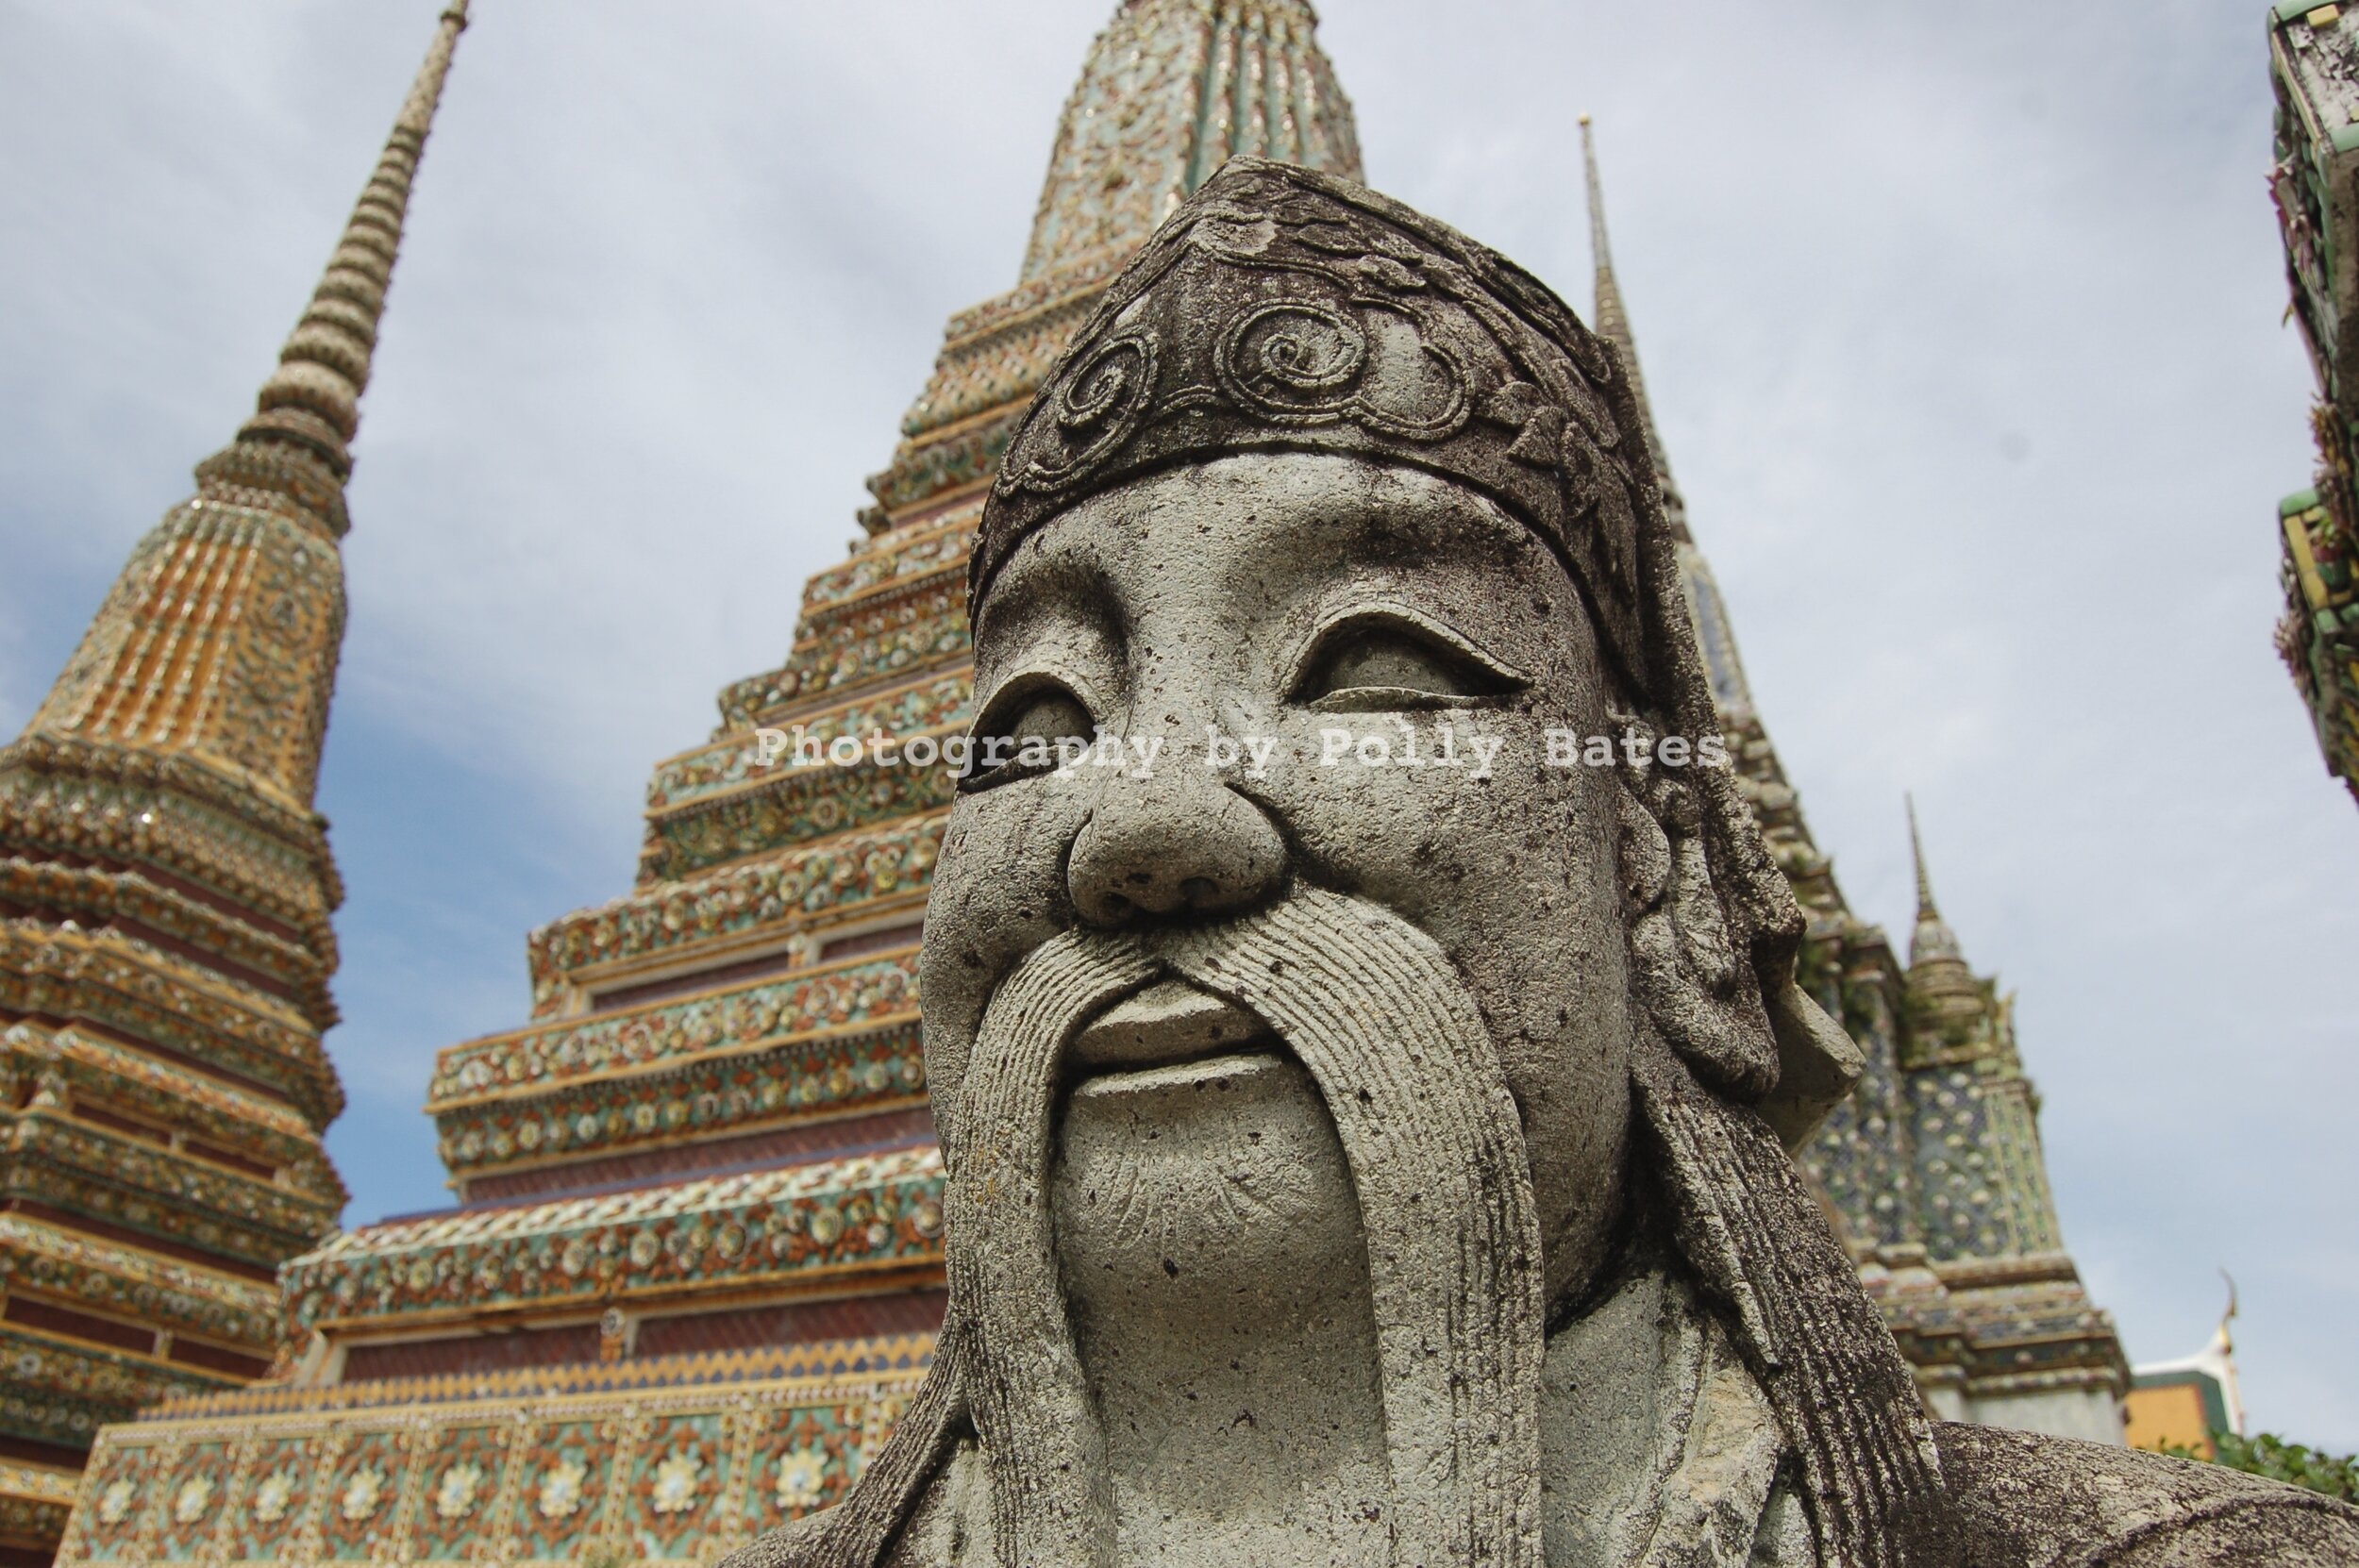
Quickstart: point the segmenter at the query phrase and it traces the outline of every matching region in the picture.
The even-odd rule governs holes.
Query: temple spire
[[[45,1170],[39,1214],[18,1213],[0,1241],[0,1278],[42,1278],[65,1338],[0,1365],[0,1404],[33,1420],[10,1429],[69,1471],[102,1423],[166,1398],[230,1387],[266,1375],[283,1340],[274,1273],[332,1234],[348,1196],[321,1142],[344,1099],[322,1036],[338,1019],[329,985],[339,959],[331,917],[343,893],[314,795],[347,609],[341,549],[353,439],[416,169],[466,12],[453,0],[320,280],[247,419],[228,445],[196,465],[196,493],[170,509],[134,548],[71,659],[17,742],[0,748],[0,1076],[29,1089],[0,1108],[0,1142]],[[21,1480],[0,1474],[0,1507],[24,1507]]]
[[[1125,260],[1179,204],[1232,156],[1251,154],[1363,179],[1352,111],[1314,38],[1316,15],[1304,0],[1124,0],[1095,42],[1059,126],[1021,277],[1026,282],[1090,259]]]
[[[25,734],[198,759],[282,809],[310,813],[345,612],[336,542],[349,528],[343,488],[352,469],[351,449],[415,174],[466,14],[465,0],[451,0],[323,275],[248,417],[229,444],[196,465],[197,494],[170,511],[139,546]]]
[[[1905,797],[1916,891],[1916,920],[1911,945],[1911,968],[1935,961],[1963,962],[1958,940],[1941,916],[1934,899],[1913,796]]]
[[[1677,537],[1683,542],[1689,538],[1682,501],[1673,477],[1646,392],[1633,336],[1613,265],[1590,116],[1583,114],[1578,118],[1581,136],[1595,284],[1594,328],[1616,347],[1632,390],[1667,515]]]
[[[1923,849],[1920,828],[1914,808],[1913,795],[1905,795],[1904,800],[1909,828],[1917,902],[1916,916],[1918,921],[1938,920],[1939,916],[1932,890],[1929,872]]]
[[[349,445],[359,427],[359,399],[369,380],[379,323],[403,232],[412,183],[440,99],[459,35],[467,24],[467,0],[452,0],[440,16],[432,42],[313,295],[280,353],[280,365],[260,390],[256,414],[240,429],[238,441],[292,443],[321,459],[340,486],[352,468]],[[337,534],[343,530],[340,496],[329,520]]]

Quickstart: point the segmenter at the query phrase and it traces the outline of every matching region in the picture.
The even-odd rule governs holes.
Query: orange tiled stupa
[[[63,672],[18,740],[0,753],[0,1066],[8,1090],[0,1190],[0,1561],[46,1559],[61,1532],[82,1457],[101,1426],[159,1399],[238,1386],[266,1372],[282,1339],[276,1268],[333,1234],[346,1194],[320,1143],[343,1098],[321,1040],[337,1016],[326,986],[338,958],[328,919],[343,892],[313,798],[344,620],[342,559],[350,447],[417,166],[465,13],[456,3],[441,17],[429,53],[313,296],[237,438],[195,468],[197,490],[141,541]]]
[[[701,1561],[839,1495],[916,1383],[943,1309],[940,1182],[917,1028],[915,944],[952,784],[941,768],[761,762],[760,729],[796,731],[810,743],[956,734],[970,718],[963,573],[983,494],[1013,421],[1123,261],[1185,193],[1237,152],[1361,175],[1353,121],[1299,0],[1126,0],[1094,46],[1062,120],[1022,275],[1013,290],[955,317],[848,560],[811,578],[786,662],[725,689],[714,738],[656,766],[636,890],[532,934],[532,1023],[443,1051],[428,1095],[459,1207],[363,1227],[294,1260],[283,1274],[294,1376],[245,1393],[182,1398],[105,1435],[64,1556],[71,1561],[440,1560]],[[1943,926],[1921,976],[1845,906],[1761,729],[1707,566],[1683,546],[1722,711],[1771,840],[1814,917],[1809,980],[1868,1049],[1871,1076],[1815,1151],[1812,1165],[1941,1412],[2119,1439],[2120,1349],[2062,1254],[2005,1004],[1966,970]],[[1598,321],[1632,353],[1599,222]]]

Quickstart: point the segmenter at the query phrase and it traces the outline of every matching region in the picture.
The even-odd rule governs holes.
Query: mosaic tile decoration
[[[904,1015],[861,1030],[778,1042],[648,1074],[590,1080],[528,1099],[482,1102],[438,1113],[439,1154],[473,1197],[477,1179],[514,1171],[546,1169],[559,1156],[572,1161],[591,1153],[623,1155],[646,1147],[676,1146],[682,1141],[796,1126],[815,1112],[868,1110],[912,1103],[922,1094],[927,1079],[917,1021]]]
[[[761,741],[755,735],[737,733],[659,765],[646,791],[646,806],[651,812],[672,810],[745,788],[777,782],[791,773],[809,767],[841,767],[833,760],[807,761],[799,753],[803,744],[821,754],[838,739],[862,740],[877,734],[896,741],[906,736],[962,730],[971,717],[972,679],[966,671],[945,676],[931,676],[903,687],[874,693],[797,717],[788,728],[796,746],[764,765],[756,752]]]
[[[788,975],[576,1020],[554,1021],[446,1048],[439,1054],[427,1093],[429,1115],[477,1101],[510,1098],[576,1080],[625,1075],[690,1055],[748,1050],[763,1043],[860,1025],[879,1025],[915,1014],[916,999],[914,949],[796,971]]]
[[[0,1213],[0,1287],[32,1291],[82,1302],[107,1312],[133,1316],[160,1327],[260,1346],[275,1343],[278,1329],[279,1295],[275,1284],[248,1279],[16,1213]]]
[[[672,811],[649,816],[641,876],[685,877],[712,867],[771,852],[780,843],[811,840],[949,806],[955,795],[955,776],[942,767],[884,766],[866,761],[847,767],[828,766],[779,770],[778,776]],[[925,731],[937,741],[952,730]]]
[[[928,889],[946,814],[935,811],[830,838],[817,844],[793,846],[775,857],[713,870],[685,880],[659,883],[542,926],[527,941],[535,1017],[548,1017],[566,1006],[584,971],[639,962],[728,939],[733,946],[804,929],[820,918],[859,919],[865,906]]]
[[[146,1423],[206,1422],[244,1415],[346,1412],[400,1407],[661,1391],[690,1386],[793,1381],[891,1378],[929,1365],[934,1339],[929,1331],[861,1338],[811,1341],[613,1362],[581,1362],[413,1377],[376,1379],[310,1389],[269,1383],[162,1400],[139,1413]]]
[[[878,590],[944,569],[962,573],[979,520],[980,500],[954,509],[931,524],[901,530],[838,565],[816,573],[806,584],[803,603],[806,613],[841,605]]]
[[[473,1316],[488,1307],[531,1305],[541,1309],[681,1293],[902,1272],[940,1264],[943,1172],[937,1146],[921,1147],[544,1203],[459,1210],[349,1231],[281,1271],[291,1336],[339,1324]]]
[[[78,1473],[58,1467],[0,1459],[0,1546],[37,1550],[48,1550],[60,1538],[82,1477]]]
[[[347,607],[339,542],[351,525],[343,486],[412,184],[467,10],[451,0],[318,283],[235,438],[194,468],[195,492],[143,535],[22,735],[0,755],[0,1083],[8,1217],[0,1233],[0,1281],[40,1300],[57,1332],[0,1331],[0,1433],[75,1448],[88,1444],[97,1426],[164,1395],[223,1386],[267,1367],[277,1344],[251,1281],[330,1234],[346,1198],[320,1143],[344,1098],[320,1042],[338,1015],[327,986],[339,956],[328,920],[343,892],[313,800]],[[217,1444],[178,1451],[137,1532],[109,1547],[167,1561],[198,1558],[234,1495],[226,1452]],[[55,1505],[0,1479],[0,1545],[39,1554],[54,1541]],[[139,1355],[103,1346],[109,1315],[176,1335]],[[134,1508],[115,1477],[85,1511],[102,1520]]]
[[[834,1500],[890,1431],[917,1382],[916,1369],[878,1376],[784,1378],[640,1391],[267,1414],[192,1416],[110,1427],[94,1449],[59,1563],[280,1562],[368,1561],[391,1566],[459,1561],[546,1564],[579,1561],[602,1550],[640,1562],[709,1563],[759,1533]]]

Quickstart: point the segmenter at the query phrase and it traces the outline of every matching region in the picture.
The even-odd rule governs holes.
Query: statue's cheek
[[[1576,832],[1590,816],[1578,780],[1545,765],[1541,734],[1518,716],[1500,724],[1491,714],[1458,714],[1442,723],[1424,713],[1412,727],[1381,715],[1316,715],[1305,757],[1258,789],[1280,813],[1311,875],[1347,891],[1378,899],[1412,918],[1463,911],[1470,925],[1499,899],[1523,894],[1550,902],[1564,899],[1568,861],[1582,860],[1590,834]]]
[[[1075,922],[1062,872],[1065,854],[1085,812],[1080,791],[1064,780],[1039,777],[962,797],[951,812],[926,911],[921,982],[927,1012],[948,1021],[979,1019],[992,989],[1022,957]]]

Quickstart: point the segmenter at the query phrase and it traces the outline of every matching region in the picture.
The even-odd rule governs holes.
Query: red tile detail
[[[824,962],[915,943],[921,939],[922,922],[829,940],[823,944],[817,961]]]
[[[168,1359],[173,1361],[247,1378],[259,1378],[269,1371],[271,1363],[265,1359],[199,1343],[175,1340]]]
[[[671,1179],[724,1170],[799,1163],[856,1150],[898,1147],[931,1140],[934,1130],[929,1106],[921,1105],[867,1115],[791,1126],[633,1154],[611,1156],[527,1171],[472,1177],[468,1179],[466,1209],[483,1208],[521,1199],[540,1201],[602,1188],[659,1184]]]
[[[152,1330],[35,1300],[12,1296],[0,1313],[8,1322],[145,1354],[154,1351],[156,1336]]]
[[[845,1340],[939,1330],[946,1303],[945,1290],[927,1290],[812,1303],[745,1309],[642,1320],[634,1343],[634,1359],[753,1348],[786,1343]]]
[[[381,1344],[355,1344],[346,1353],[342,1380],[350,1382],[596,1360],[599,1337],[594,1324],[542,1329],[527,1329],[502,1334]]]

